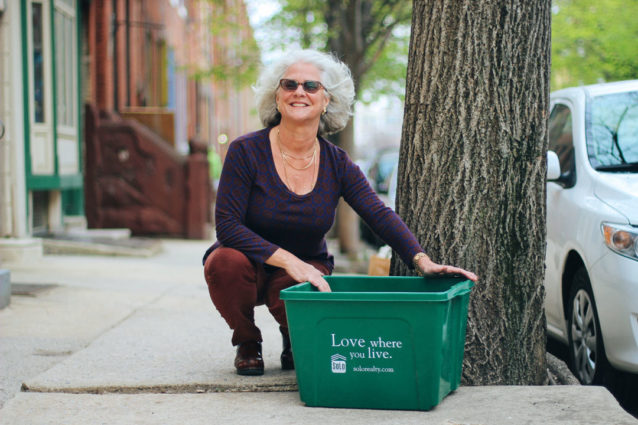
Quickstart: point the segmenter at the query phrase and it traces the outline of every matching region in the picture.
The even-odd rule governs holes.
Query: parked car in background
[[[638,373],[638,80],[565,89],[552,93],[550,105],[547,198],[547,241],[545,287],[546,292],[545,309],[549,336],[567,344],[571,369],[583,384],[599,384],[610,367],[625,372]]]
[[[396,184],[396,175],[398,170],[399,151],[398,147],[383,148],[377,153],[369,164],[368,168],[363,170],[367,177],[370,184],[383,202],[388,206],[393,209],[395,208]],[[360,220],[360,228],[361,238],[368,243],[376,247],[385,246],[385,242],[380,239],[367,225],[363,220]]]

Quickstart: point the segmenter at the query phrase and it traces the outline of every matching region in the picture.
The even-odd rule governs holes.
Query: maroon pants
[[[262,265],[253,263],[241,252],[232,248],[224,247],[218,247],[210,254],[205,263],[204,272],[211,299],[217,309],[233,331],[232,344],[236,345],[249,341],[255,341],[262,342],[261,332],[254,322],[254,308],[258,305],[266,304],[270,312],[279,324],[282,334],[288,335],[288,327],[284,303],[279,296],[280,291],[297,283],[282,268],[268,274]],[[329,270],[321,263],[314,261],[308,262],[325,274],[329,274]]]

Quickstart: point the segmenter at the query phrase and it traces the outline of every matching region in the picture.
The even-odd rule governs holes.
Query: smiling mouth
[[[308,106],[307,104],[299,103],[292,103],[291,106],[296,107],[303,107]]]

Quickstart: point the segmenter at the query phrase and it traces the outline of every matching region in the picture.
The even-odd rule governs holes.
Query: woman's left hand
[[[461,268],[448,265],[442,265],[435,263],[426,255],[419,258],[417,265],[422,272],[424,276],[429,276],[431,277],[449,275],[458,275],[463,276],[474,282],[478,281],[478,276],[470,271],[467,271]]]

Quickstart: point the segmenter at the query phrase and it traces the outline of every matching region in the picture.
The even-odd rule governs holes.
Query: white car
[[[545,287],[546,292],[545,307],[548,335],[568,345],[570,368],[583,384],[599,384],[609,366],[625,372],[638,373],[638,80],[563,89],[551,94],[549,130],[547,201],[547,241]]]

